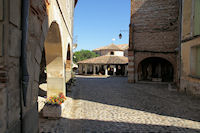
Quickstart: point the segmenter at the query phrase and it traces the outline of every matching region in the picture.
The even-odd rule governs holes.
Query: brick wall
[[[128,66],[131,73],[134,71],[134,78],[138,79],[137,78],[137,67],[139,63],[138,59],[143,60],[149,57],[162,57],[163,59],[172,58],[169,63],[173,64],[175,73],[175,79],[178,83],[178,74],[177,70],[178,60],[178,55],[175,49],[177,49],[179,45],[179,0],[131,0],[131,14],[130,37],[130,48],[133,48],[132,52],[129,52],[129,63],[133,64]]]
[[[178,32],[179,18],[178,20],[179,10],[178,0],[135,0],[134,3],[134,11],[133,15],[132,20],[134,24],[134,35],[135,50],[159,51],[164,52],[174,52],[175,48],[177,48],[179,44],[178,41],[179,36]]]

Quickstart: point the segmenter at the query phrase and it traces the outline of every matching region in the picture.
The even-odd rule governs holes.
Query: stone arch
[[[71,51],[70,44],[68,44],[67,49],[67,53],[66,66],[67,71],[68,69],[71,70]]]
[[[161,57],[149,57],[144,59],[138,63],[137,70],[137,77],[138,81],[149,81],[166,82],[173,82],[174,80],[174,67],[172,63],[166,59]]]
[[[57,95],[60,93],[66,94],[65,91],[65,70],[63,57],[62,48],[62,44],[60,30],[59,26],[56,22],[52,22],[49,28],[44,44],[46,61],[47,80],[47,97]]]
[[[70,81],[71,77],[71,66],[72,68],[71,63],[72,63],[71,58],[72,58],[71,55],[71,49],[70,44],[69,42],[67,47],[67,51],[66,55],[67,53],[66,60],[66,83],[68,83]]]

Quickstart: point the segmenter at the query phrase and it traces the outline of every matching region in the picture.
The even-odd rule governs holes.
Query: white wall
[[[124,52],[122,51],[114,51],[114,55],[117,56],[124,56]]]

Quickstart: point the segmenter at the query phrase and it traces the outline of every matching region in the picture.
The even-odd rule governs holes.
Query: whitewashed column
[[[114,65],[114,72],[113,73],[115,77],[116,75],[116,65]]]
[[[108,74],[107,65],[104,65],[105,73],[106,77]]]
[[[96,65],[93,65],[93,75],[96,75]]]
[[[85,75],[87,75],[87,68],[88,70],[87,66],[88,67],[86,63],[85,65]]]
[[[83,74],[82,68],[82,64],[79,64],[79,68],[78,66],[79,72],[78,70],[79,74]]]

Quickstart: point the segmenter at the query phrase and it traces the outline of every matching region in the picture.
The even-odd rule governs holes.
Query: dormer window
[[[114,55],[114,52],[112,51],[111,50],[110,55]]]

